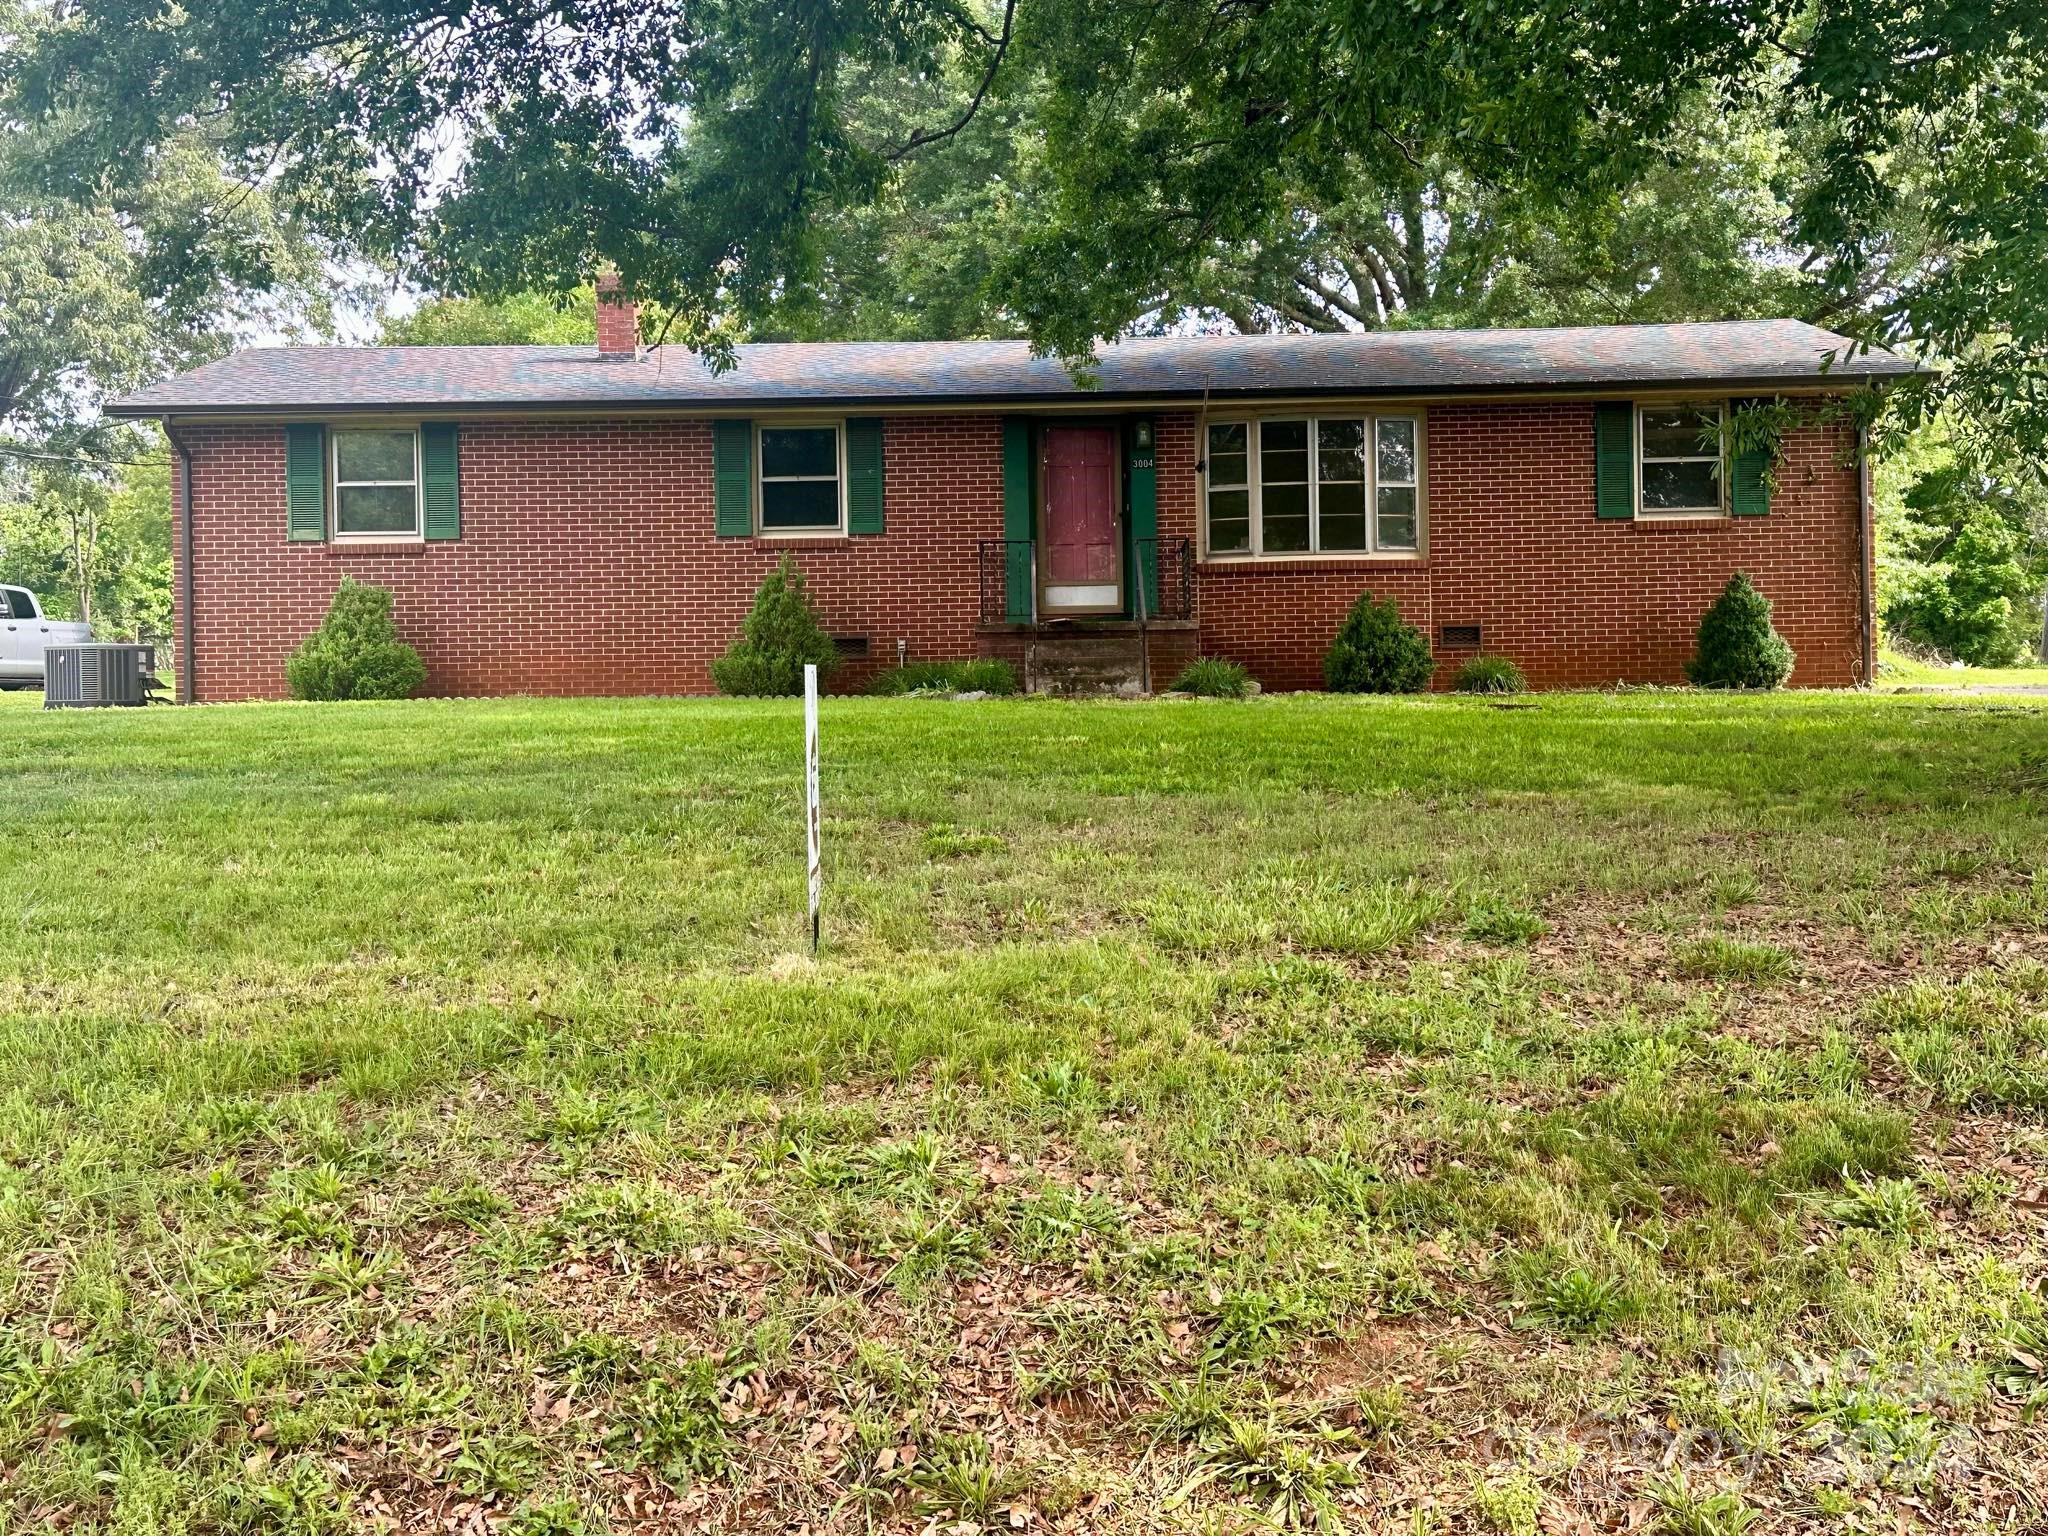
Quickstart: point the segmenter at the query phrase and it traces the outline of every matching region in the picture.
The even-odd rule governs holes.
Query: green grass
[[[825,709],[826,946],[804,945],[799,709],[774,701],[487,701],[52,713],[0,698],[0,804],[10,853],[0,937],[0,1531],[311,1532],[488,1518],[515,1532],[942,1528],[1530,1530],[1660,1519],[1675,1530],[2039,1528],[2041,1298],[2048,1118],[2048,714],[2023,701],[1648,693],[1530,700],[1263,698],[1236,705],[831,699]]]
[[[2005,668],[1941,666],[1889,651],[1879,654],[1879,686],[1998,688],[2048,688],[2048,666],[2017,666]]]

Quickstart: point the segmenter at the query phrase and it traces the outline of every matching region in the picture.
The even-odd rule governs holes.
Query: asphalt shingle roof
[[[1141,338],[1104,346],[1094,389],[1077,384],[1056,360],[1031,357],[1027,344],[1014,341],[766,343],[741,346],[736,367],[717,375],[687,351],[666,348],[639,358],[600,358],[593,347],[530,346],[373,348],[295,347],[247,350],[132,394],[108,408],[122,416],[283,411],[638,409],[1056,403],[1067,399],[1230,400],[1262,395],[1415,395],[1705,384],[1735,388],[1860,382],[1914,371],[1911,362],[1884,351],[1854,353],[1847,339],[1799,321],[1775,321],[1355,334]]]

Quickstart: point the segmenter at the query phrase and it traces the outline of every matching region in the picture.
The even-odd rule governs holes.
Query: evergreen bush
[[[322,624],[295,649],[286,662],[287,685],[293,698],[314,701],[402,699],[416,692],[426,681],[426,669],[416,649],[398,640],[392,616],[394,601],[390,589],[359,584],[344,576]]]
[[[1706,688],[1771,689],[1783,684],[1796,659],[1791,646],[1776,632],[1771,621],[1771,605],[1746,574],[1739,571],[1732,576],[1703,619],[1698,632],[1696,655],[1686,668],[1689,681]]]
[[[810,604],[801,572],[786,552],[760,586],[739,638],[710,668],[715,686],[724,694],[747,696],[792,696],[802,694],[805,664],[816,664],[821,683],[837,663],[837,651]]]
[[[1420,630],[1402,620],[1394,601],[1377,602],[1369,592],[1362,595],[1348,614],[1324,660],[1324,680],[1331,691],[1355,693],[1398,693],[1419,691],[1427,685],[1435,665],[1428,642]]]

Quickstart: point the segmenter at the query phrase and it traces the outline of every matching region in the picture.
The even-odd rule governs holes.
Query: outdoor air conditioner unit
[[[138,706],[148,703],[149,690],[154,684],[154,648],[143,644],[90,643],[46,648],[44,656],[45,709]]]

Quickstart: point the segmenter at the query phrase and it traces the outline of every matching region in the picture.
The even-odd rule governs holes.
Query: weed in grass
[[[558,1253],[558,1234],[551,1228],[530,1227],[501,1222],[488,1230],[473,1250],[479,1262],[498,1275],[508,1278],[531,1274],[541,1269]]]
[[[1019,1256],[1031,1262],[1072,1261],[1092,1239],[1112,1236],[1120,1230],[1122,1221],[1115,1209],[1095,1195],[1083,1197],[1064,1185],[1049,1185],[1018,1206],[1013,1223],[1014,1243]]]
[[[1712,878],[1708,886],[1709,899],[1718,910],[1724,911],[1745,906],[1757,900],[1762,892],[1762,882],[1754,872],[1742,870],[1721,873]]]
[[[365,1382],[390,1385],[413,1379],[434,1370],[437,1358],[436,1349],[428,1333],[419,1327],[400,1327],[380,1336],[372,1343],[354,1369],[353,1376]]]
[[[492,1499],[515,1499],[531,1488],[540,1471],[539,1445],[526,1436],[481,1436],[464,1438],[450,1464],[450,1475],[457,1487],[474,1497]]]
[[[2014,977],[2002,984],[1975,979],[1953,986],[1921,983],[1878,996],[1869,1007],[1872,1023],[1885,1030],[1884,1044],[1910,1078],[1942,1104],[1988,1112],[2011,1108],[2037,1117],[2048,1112],[2048,1017],[2026,985],[2013,986]]]
[[[946,1158],[945,1143],[936,1134],[925,1132],[905,1140],[878,1143],[867,1149],[861,1160],[869,1176],[882,1188],[901,1194],[926,1194],[937,1186]]]
[[[1217,1293],[1210,1301],[1211,1328],[1202,1357],[1208,1362],[1257,1363],[1285,1350],[1304,1336],[1321,1329],[1327,1321],[1322,1305],[1297,1288],[1277,1287],[1271,1290],[1252,1288]]]
[[[913,1217],[904,1223],[897,1240],[899,1257],[890,1274],[891,1281],[907,1293],[916,1293],[947,1276],[970,1274],[978,1270],[987,1251],[987,1239],[979,1228],[961,1224],[952,1212],[926,1217]]]
[[[1154,1428],[1154,1444],[1167,1439],[1194,1441],[1219,1432],[1230,1419],[1235,1393],[1221,1380],[1202,1370],[1189,1378],[1166,1377],[1151,1384],[1158,1405],[1145,1416]]]
[[[1776,982],[1787,978],[1793,970],[1792,956],[1775,944],[1714,935],[1686,942],[1676,949],[1674,956],[1680,974],[1691,978],[1756,983]]]
[[[1893,1238],[1907,1238],[1927,1225],[1929,1217],[1923,1196],[1912,1180],[1904,1178],[1884,1178],[1864,1179],[1845,1175],[1842,1194],[1827,1203],[1828,1215],[1842,1226],[1868,1228]]]
[[[232,1241],[204,1251],[194,1257],[191,1272],[196,1288],[223,1305],[229,1298],[254,1292],[271,1268],[270,1254],[264,1245],[249,1241]]]
[[[885,1339],[863,1338],[856,1341],[854,1348],[854,1362],[858,1377],[883,1399],[907,1406],[917,1401],[932,1385],[930,1374],[901,1349]]]
[[[998,1513],[1029,1486],[1029,1479],[1017,1470],[998,1464],[985,1437],[978,1434],[933,1436],[908,1473],[907,1481],[916,1492],[919,1511],[974,1527],[994,1525]]]
[[[224,1202],[240,1203],[248,1197],[248,1186],[238,1169],[231,1165],[222,1165],[209,1171],[206,1182],[206,1191],[211,1198]]]
[[[621,1107],[602,1098],[571,1089],[561,1092],[545,1110],[531,1117],[530,1135],[536,1140],[559,1146],[576,1146],[594,1143],[612,1131],[622,1120]]]
[[[396,1250],[384,1247],[365,1254],[347,1243],[320,1254],[309,1273],[307,1287],[309,1291],[347,1297],[375,1297],[398,1267],[400,1260]]]
[[[922,844],[927,857],[934,859],[952,859],[999,853],[1005,848],[1004,840],[997,834],[964,829],[948,824],[936,824],[925,829]]]
[[[1379,1168],[1359,1158],[1349,1146],[1342,1146],[1330,1159],[1304,1156],[1300,1162],[1315,1197],[1360,1220],[1368,1219],[1376,1208],[1385,1186],[1384,1175]]]
[[[1659,1509],[1661,1528],[1672,1536],[1742,1536],[1760,1519],[1760,1512],[1735,1493],[1727,1490],[1696,1490],[1683,1471],[1675,1471],[1652,1482],[1647,1490]]]
[[[699,1359],[674,1372],[645,1383],[625,1401],[609,1440],[615,1449],[658,1471],[671,1485],[681,1489],[697,1478],[716,1478],[726,1469],[733,1451],[732,1436],[719,1411],[719,1390],[728,1373],[715,1360]]]
[[[1992,1381],[2004,1393],[2019,1400],[2030,1414],[2048,1406],[2048,1320],[2015,1320],[2004,1329],[1999,1345],[2003,1358],[1992,1367]]]
[[[1542,1279],[1528,1314],[1531,1320],[1568,1333],[1595,1333],[1607,1330],[1627,1316],[1630,1310],[1629,1299],[1621,1282],[1612,1277],[1599,1277],[1582,1268],[1574,1267]]]
[[[595,1536],[604,1528],[601,1522],[594,1520],[575,1500],[566,1498],[539,1502],[529,1501],[521,1504],[499,1529],[503,1536]]]
[[[436,1185],[429,1188],[423,1199],[423,1213],[427,1218],[457,1222],[478,1233],[489,1231],[498,1219],[509,1213],[514,1208],[510,1200],[472,1178],[453,1188]]]
[[[1482,942],[1507,945],[1530,944],[1545,934],[1547,926],[1539,915],[1496,895],[1481,895],[1467,906],[1463,931],[1466,937]]]
[[[665,1188],[652,1182],[604,1182],[577,1188],[563,1205],[550,1229],[557,1241],[569,1251],[586,1254],[609,1249],[620,1256],[653,1256],[677,1252],[688,1246],[701,1228],[689,1206]]]
[[[1527,1472],[1518,1471],[1499,1477],[1477,1480],[1471,1493],[1471,1505],[1476,1518],[1484,1528],[1509,1536],[1537,1536],[1544,1496],[1541,1488]]]
[[[1873,1107],[1850,1096],[1838,1094],[1795,1106],[1793,1121],[1780,1132],[1781,1151],[1772,1170],[1775,1181],[1785,1188],[1804,1189],[1832,1186],[1849,1177],[1878,1177],[1898,1174],[1911,1164],[1912,1128],[1905,1115],[1886,1107]]]
[[[1347,1529],[1337,1495],[1359,1482],[1355,1467],[1356,1439],[1348,1430],[1319,1425],[1303,1429],[1287,1428],[1270,1416],[1228,1416],[1201,1436],[1197,1451],[1198,1471],[1172,1498],[1168,1507],[1177,1507],[1206,1485],[1218,1484],[1252,1503],[1262,1523],[1280,1530],[1308,1528],[1332,1532]]]
[[[591,1331],[577,1334],[553,1354],[550,1365],[579,1386],[607,1385],[633,1380],[644,1365],[642,1353],[631,1340],[607,1333]]]
[[[1062,1056],[1035,1063],[1022,1074],[1023,1085],[1031,1096],[1046,1105],[1066,1113],[1077,1113],[1095,1110],[1102,1106],[1103,1098],[1100,1086],[1090,1072],[1077,1061]]]
[[[1944,1436],[1943,1427],[1925,1406],[1890,1395],[1878,1383],[1829,1370],[1816,1372],[1794,1404],[1806,1414],[1807,1444],[1831,1464],[1836,1480],[1859,1484],[1920,1489],[1933,1485]]]
[[[798,1179],[811,1187],[824,1190],[842,1189],[858,1183],[862,1176],[861,1170],[842,1152],[830,1146],[814,1146],[800,1142],[794,1147],[792,1158]]]
[[[1361,1437],[1378,1441],[1393,1440],[1408,1423],[1410,1411],[1407,1395],[1401,1386],[1397,1383],[1384,1386],[1362,1388],[1354,1393],[1349,1408],[1349,1416]]]
[[[325,1467],[312,1456],[299,1456],[258,1476],[227,1482],[223,1496],[223,1528],[230,1530],[260,1530],[282,1536],[327,1536],[352,1528],[352,1499],[336,1485]]]
[[[345,1222],[332,1212],[285,1197],[276,1197],[266,1203],[259,1212],[259,1219],[274,1237],[285,1244],[295,1246],[340,1246],[349,1243],[351,1235]]]
[[[1445,1299],[1423,1265],[1417,1248],[1411,1244],[1390,1244],[1384,1241],[1375,1242],[1360,1267],[1359,1286],[1370,1299],[1374,1310],[1382,1316],[1397,1318],[1444,1307]]]

